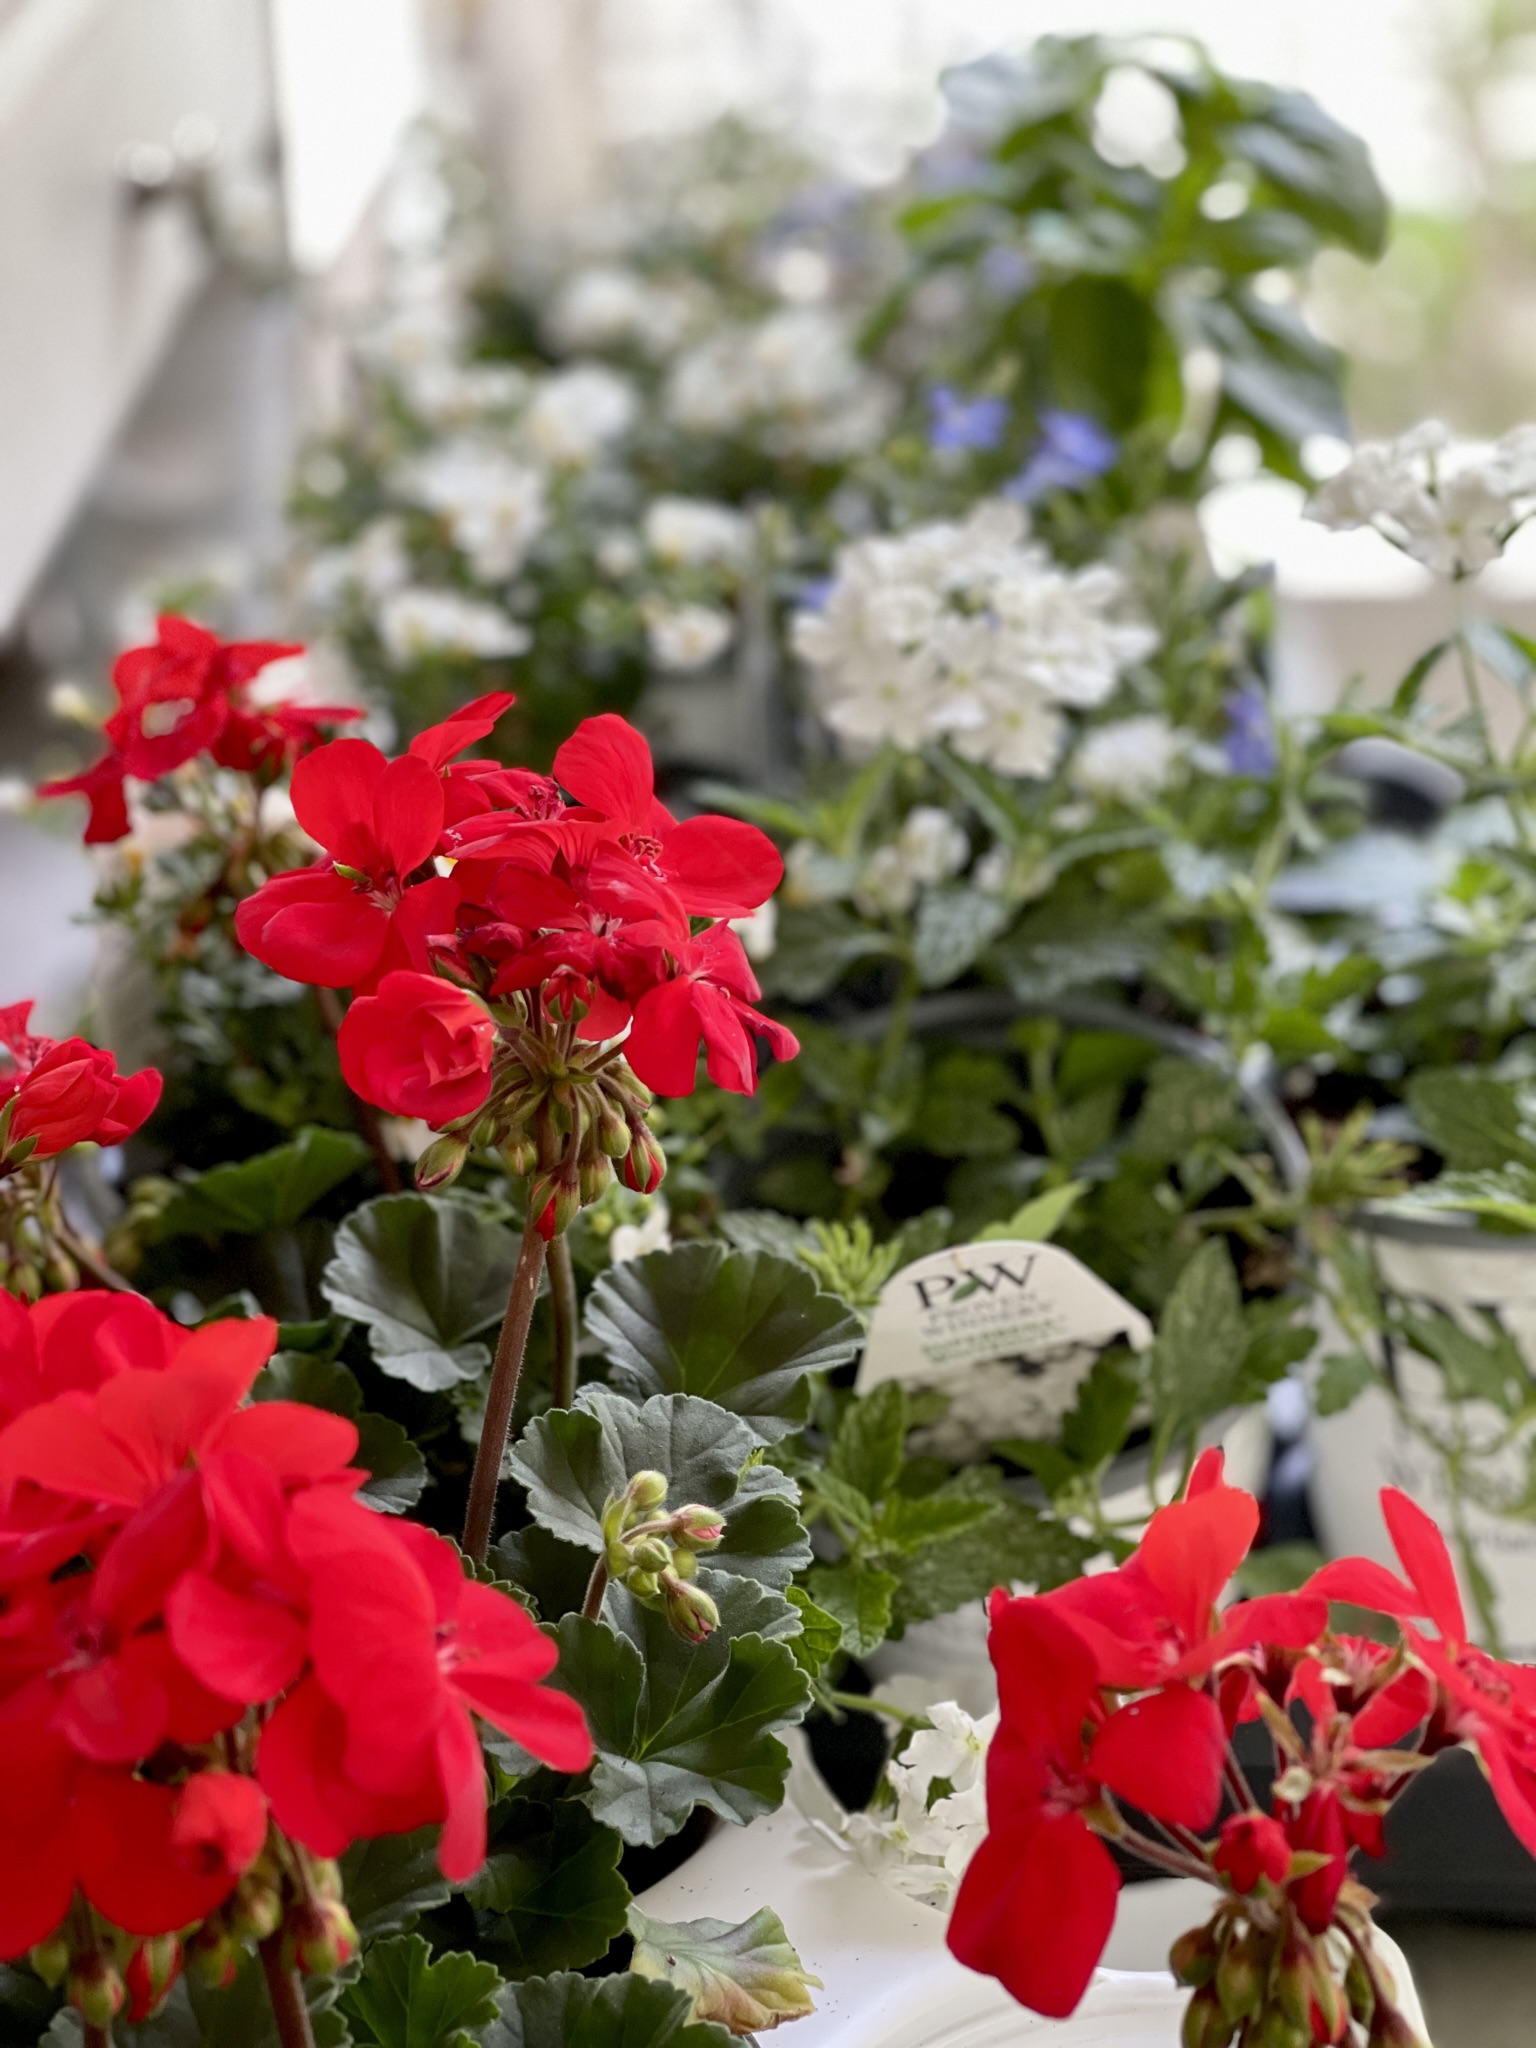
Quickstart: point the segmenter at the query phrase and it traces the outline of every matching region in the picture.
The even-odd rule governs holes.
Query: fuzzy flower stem
[[[554,1358],[552,1381],[552,1406],[568,1410],[574,1403],[579,1375],[577,1352],[579,1317],[577,1290],[568,1238],[559,1232],[549,1243],[547,1250],[553,1316]]]
[[[110,2026],[103,2028],[84,2023],[82,2027],[83,2048],[113,2048],[113,2033]]]
[[[916,1732],[930,1728],[933,1724],[926,1714],[909,1710],[874,1696],[829,1689],[825,1696],[835,1708],[862,1712],[889,1718],[905,1729]]]
[[[283,1961],[283,1932],[279,1930],[260,1943],[259,1951],[281,2048],[315,2048],[314,2036],[297,1972]]]
[[[484,1563],[488,1553],[502,1461],[508,1439],[522,1363],[545,1259],[545,1241],[539,1233],[537,1216],[530,1207],[497,1346],[482,1429],[470,1485],[462,1547],[475,1563]]]
[[[610,1579],[606,1559],[601,1555],[595,1560],[587,1585],[581,1610],[582,1618],[595,1621],[600,1618],[605,1594]]]
[[[384,1142],[381,1124],[376,1107],[348,1088],[347,1092],[360,1133],[369,1147],[381,1183],[386,1193],[394,1194],[402,1191],[402,1180],[397,1162],[390,1155]],[[333,1038],[339,1033],[344,1013],[335,990],[317,986],[314,991],[321,1016]]]
[[[1207,1884],[1218,1883],[1207,1863],[1173,1849],[1127,1825],[1121,1832],[1107,1838],[1132,1851],[1138,1858],[1170,1874],[1196,1879]]]

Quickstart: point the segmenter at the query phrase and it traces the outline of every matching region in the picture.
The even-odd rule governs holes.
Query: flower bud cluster
[[[719,1612],[711,1596],[695,1583],[700,1553],[716,1549],[726,1531],[719,1511],[696,1503],[666,1511],[667,1479],[657,1471],[642,1471],[631,1479],[623,1494],[610,1496],[602,1513],[603,1559],[610,1581],[623,1584],[639,1602],[663,1612],[673,1631],[686,1641],[701,1642],[719,1625]]]
[[[1366,1961],[1371,1931],[1362,1909],[1357,1923],[1343,1922],[1340,1935],[1314,1936],[1286,1901],[1248,1906],[1228,1899],[1206,1926],[1181,1935],[1169,1955],[1174,1975],[1194,1991],[1183,2022],[1182,2048],[1326,2048],[1356,2039],[1373,2048],[1419,2048],[1416,2034],[1393,2001],[1390,1983],[1378,1963]]]
[[[546,1240],[567,1228],[581,1209],[599,1200],[617,1176],[632,1191],[649,1194],[659,1186],[666,1166],[661,1146],[645,1121],[652,1095],[617,1054],[579,1043],[566,1055],[537,1064],[519,1057],[516,1042],[502,1049],[490,1094],[481,1108],[450,1125],[423,1153],[416,1172],[417,1186],[432,1188],[452,1182],[475,1147],[500,1150],[511,1174],[530,1177],[530,1208]]]
[[[79,1908],[53,1936],[31,1949],[28,1960],[35,1973],[51,1988],[62,1988],[66,2001],[87,2027],[106,2032],[119,2017],[135,2025],[160,2012],[184,1967],[183,1939],[173,1932],[142,1938],[124,1932],[87,1908]]]

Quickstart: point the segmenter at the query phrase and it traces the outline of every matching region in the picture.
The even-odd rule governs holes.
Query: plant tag
[[[1139,1352],[1151,1343],[1154,1333],[1148,1319],[1068,1252],[1054,1245],[1025,1241],[991,1241],[944,1249],[906,1266],[887,1280],[874,1313],[855,1388],[860,1394],[891,1378],[949,1396],[950,1408],[931,1447],[952,1456],[973,1456],[1004,1436],[1051,1437],[1074,1402],[1078,1388],[1103,1350],[1120,1339]]]

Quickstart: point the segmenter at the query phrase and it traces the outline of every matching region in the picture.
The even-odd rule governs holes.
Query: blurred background
[[[350,404],[359,335],[432,299],[399,295],[400,279],[433,275],[457,203],[475,266],[538,281],[557,251],[622,243],[638,167],[725,117],[738,117],[845,190],[876,194],[921,158],[942,168],[945,70],[1050,34],[1198,36],[1225,71],[1302,89],[1366,141],[1394,209],[1380,261],[1325,248],[1304,284],[1305,313],[1344,358],[1354,434],[1394,434],[1429,414],[1488,437],[1536,415],[1536,0],[833,0],[16,0],[0,3],[0,873],[0,1003],[35,994],[46,1029],[72,1026],[94,966],[97,936],[85,920],[97,874],[69,816],[37,817],[23,801],[32,778],[76,762],[115,651],[146,631],[157,606],[184,600],[239,635],[285,634],[295,625],[293,502],[329,488],[307,456]],[[1201,513],[1218,568],[1275,563],[1276,699],[1295,713],[1331,705],[1352,675],[1386,690],[1440,625],[1446,589],[1370,533],[1334,534],[1301,524],[1304,487],[1235,457]],[[1410,1947],[1440,2048],[1507,2048],[1531,2040],[1532,1933],[1429,1916],[1393,1927]],[[1536,632],[1536,545],[1529,530],[1479,585],[1505,621]],[[1126,161],[1157,165],[1159,108],[1130,98],[1100,111]],[[707,153],[678,204],[701,237],[730,194],[710,182]],[[815,269],[786,263],[776,285],[787,305],[816,300]],[[1319,477],[1343,454],[1338,443],[1311,450]]]

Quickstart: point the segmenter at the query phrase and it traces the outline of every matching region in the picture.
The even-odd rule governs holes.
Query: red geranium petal
[[[1467,1641],[1465,1616],[1452,1560],[1443,1535],[1432,1519],[1405,1493],[1391,1486],[1380,1489],[1380,1506],[1395,1548],[1408,1576],[1424,1597],[1420,1611],[1433,1621],[1446,1642]]]
[[[166,1603],[165,1618],[173,1650],[204,1687],[224,1698],[249,1705],[262,1703],[281,1695],[301,1672],[307,1656],[306,1628],[297,1616],[274,1600],[243,1594],[205,1573],[188,1573],[173,1589]]]
[[[1128,1801],[1160,1819],[1195,1829],[1204,1828],[1215,1816],[1221,1797],[1226,1732],[1216,1701],[1178,1682],[1117,1709],[1094,1734],[1087,1762],[1092,1774]]]
[[[746,821],[705,814],[670,827],[664,835],[661,862],[669,883],[690,914],[715,917],[742,916],[754,911],[771,896],[783,877],[783,860],[767,834]]]
[[[445,1818],[437,1849],[439,1867],[449,1882],[464,1883],[480,1869],[486,1858],[486,1785],[483,1753],[468,1712],[452,1709],[442,1716],[436,1728],[435,1748],[436,1766],[444,1800]]]
[[[1161,1594],[1186,1647],[1192,1647],[1212,1631],[1215,1603],[1252,1544],[1259,1522],[1259,1506],[1253,1495],[1224,1485],[1157,1511],[1151,1518],[1136,1552],[1137,1562]]]
[[[424,760],[409,753],[389,763],[374,792],[372,816],[375,839],[388,867],[402,880],[436,853],[444,823],[444,791],[440,775]]]
[[[695,1085],[701,1028],[694,1000],[695,983],[681,976],[648,991],[637,1004],[625,1051],[629,1065],[644,1083],[662,1096],[679,1097],[691,1094]]]
[[[649,829],[654,801],[654,769],[648,745],[639,733],[617,714],[607,713],[585,719],[556,752],[553,765],[555,778],[580,804],[593,806],[616,824],[633,829]]]
[[[994,1832],[985,1839],[965,1873],[950,1920],[947,1945],[962,1964],[997,1977],[1019,2002],[1049,2017],[1067,2017],[1081,2000],[1106,1945],[1114,1919],[1121,1878],[1108,1851],[1077,1814],[1044,1817],[1024,1833]]]
[[[146,1936],[176,1931],[204,1918],[228,1897],[236,1880],[222,1859],[205,1857],[195,1844],[178,1844],[173,1832],[180,1800],[180,1789],[100,1769],[84,1774],[76,1792],[73,1827],[81,1887],[90,1903],[107,1919],[131,1934]]]
[[[345,859],[360,826],[371,832],[375,793],[388,765],[385,755],[370,742],[357,738],[345,738],[331,742],[302,758],[294,767],[290,795],[298,822],[307,834],[335,857]]]

